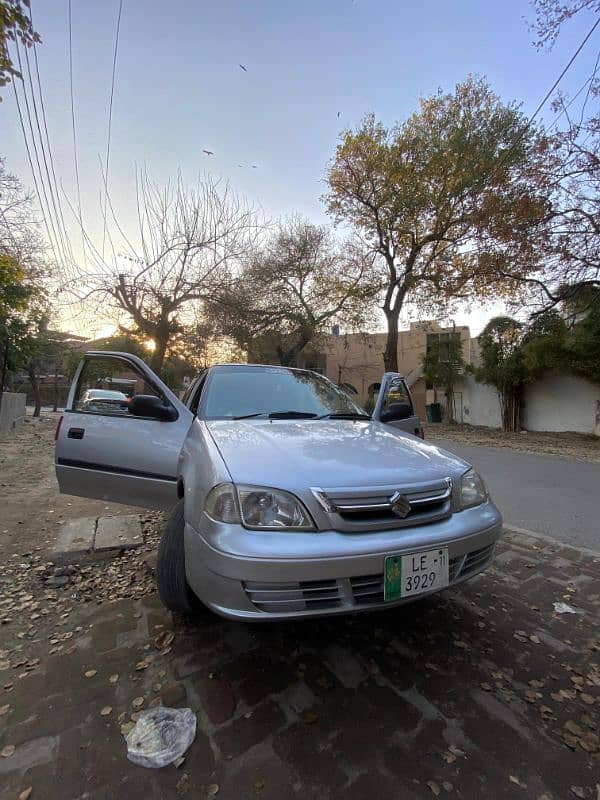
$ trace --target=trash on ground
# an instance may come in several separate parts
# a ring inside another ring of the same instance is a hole
[[[190,708],[177,709],[164,707],[156,707],[142,712],[133,728],[126,736],[128,759],[138,765],[150,768],[161,768],[179,759],[187,750],[194,740],[196,731],[196,716]]]
[[[555,602],[553,604],[555,612],[560,614],[569,613],[575,614],[580,613],[576,609],[567,604],[563,602]]]

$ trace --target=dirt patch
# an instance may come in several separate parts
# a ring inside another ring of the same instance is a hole
[[[63,524],[84,514],[106,516],[137,513],[141,510],[93,500],[59,495],[53,466],[53,440],[58,414],[45,414],[36,420],[28,416],[20,429],[0,437],[0,493],[2,500],[0,511],[0,664],[9,656],[25,663],[68,649],[73,633],[70,622],[79,605],[100,605],[126,598],[138,599],[156,590],[152,570],[148,565],[149,556],[156,549],[164,521],[163,515],[157,512],[146,512],[141,515],[144,543],[139,550],[124,552],[116,558],[96,564],[55,563],[53,549]]]
[[[446,423],[436,424],[428,423],[425,430],[426,440],[444,439],[466,445],[478,445],[507,448],[523,452],[553,455],[600,463],[600,437],[569,432],[533,432],[507,433],[496,429],[460,424],[451,425]]]

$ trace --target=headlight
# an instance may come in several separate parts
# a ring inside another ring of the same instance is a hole
[[[205,505],[205,511],[212,519],[222,522],[242,524],[247,528],[261,530],[315,530],[315,526],[308,512],[299,500],[290,493],[278,489],[249,486],[235,486],[229,482],[215,487],[208,494]]]
[[[206,499],[205,506],[206,513],[213,519],[220,522],[235,523],[239,524],[241,521],[238,506],[237,498],[234,486],[230,483],[225,483],[216,486],[210,491]]]
[[[282,530],[314,530],[315,526],[309,514],[300,501],[290,493],[276,489],[248,486],[239,486],[238,491],[243,525],[248,528]]]
[[[475,471],[471,469],[462,476],[460,488],[460,504],[461,510],[482,504],[487,498],[487,491],[482,479]]]

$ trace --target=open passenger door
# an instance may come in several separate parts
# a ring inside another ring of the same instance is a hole
[[[404,377],[398,373],[390,372],[384,374],[372,416],[376,420],[414,435],[423,437],[422,424],[414,409],[412,398]]]
[[[177,501],[177,478],[178,462],[183,443],[193,419],[193,414],[141,359],[131,354],[115,352],[92,351],[85,355],[78,367],[70,390],[65,411],[58,426],[55,449],[55,467],[61,493],[76,495],[151,508],[170,509]]]

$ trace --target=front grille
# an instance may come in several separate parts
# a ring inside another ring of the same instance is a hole
[[[258,610],[270,613],[290,613],[314,610],[329,610],[342,607],[357,608],[384,603],[384,583],[383,572],[373,574],[336,579],[283,583],[267,583],[247,582],[243,584],[248,599]],[[495,543],[460,556],[449,558],[449,585],[479,571],[491,561],[494,555]]]
[[[441,520],[450,516],[452,509],[452,481],[448,478],[424,484],[417,484],[399,488],[390,486],[370,489],[342,488],[313,488],[311,493],[330,517],[333,529],[350,532],[354,531],[377,530],[415,526]],[[397,506],[399,513],[393,511]]]
[[[249,600],[260,610],[270,612],[291,612],[298,611],[335,608],[341,604],[338,581],[332,578],[331,580],[296,582],[298,583],[245,583],[244,587]]]
[[[468,554],[464,560],[464,563],[460,572],[460,576],[463,577],[476,572],[479,570],[493,558],[495,547],[495,543],[492,544]]]

